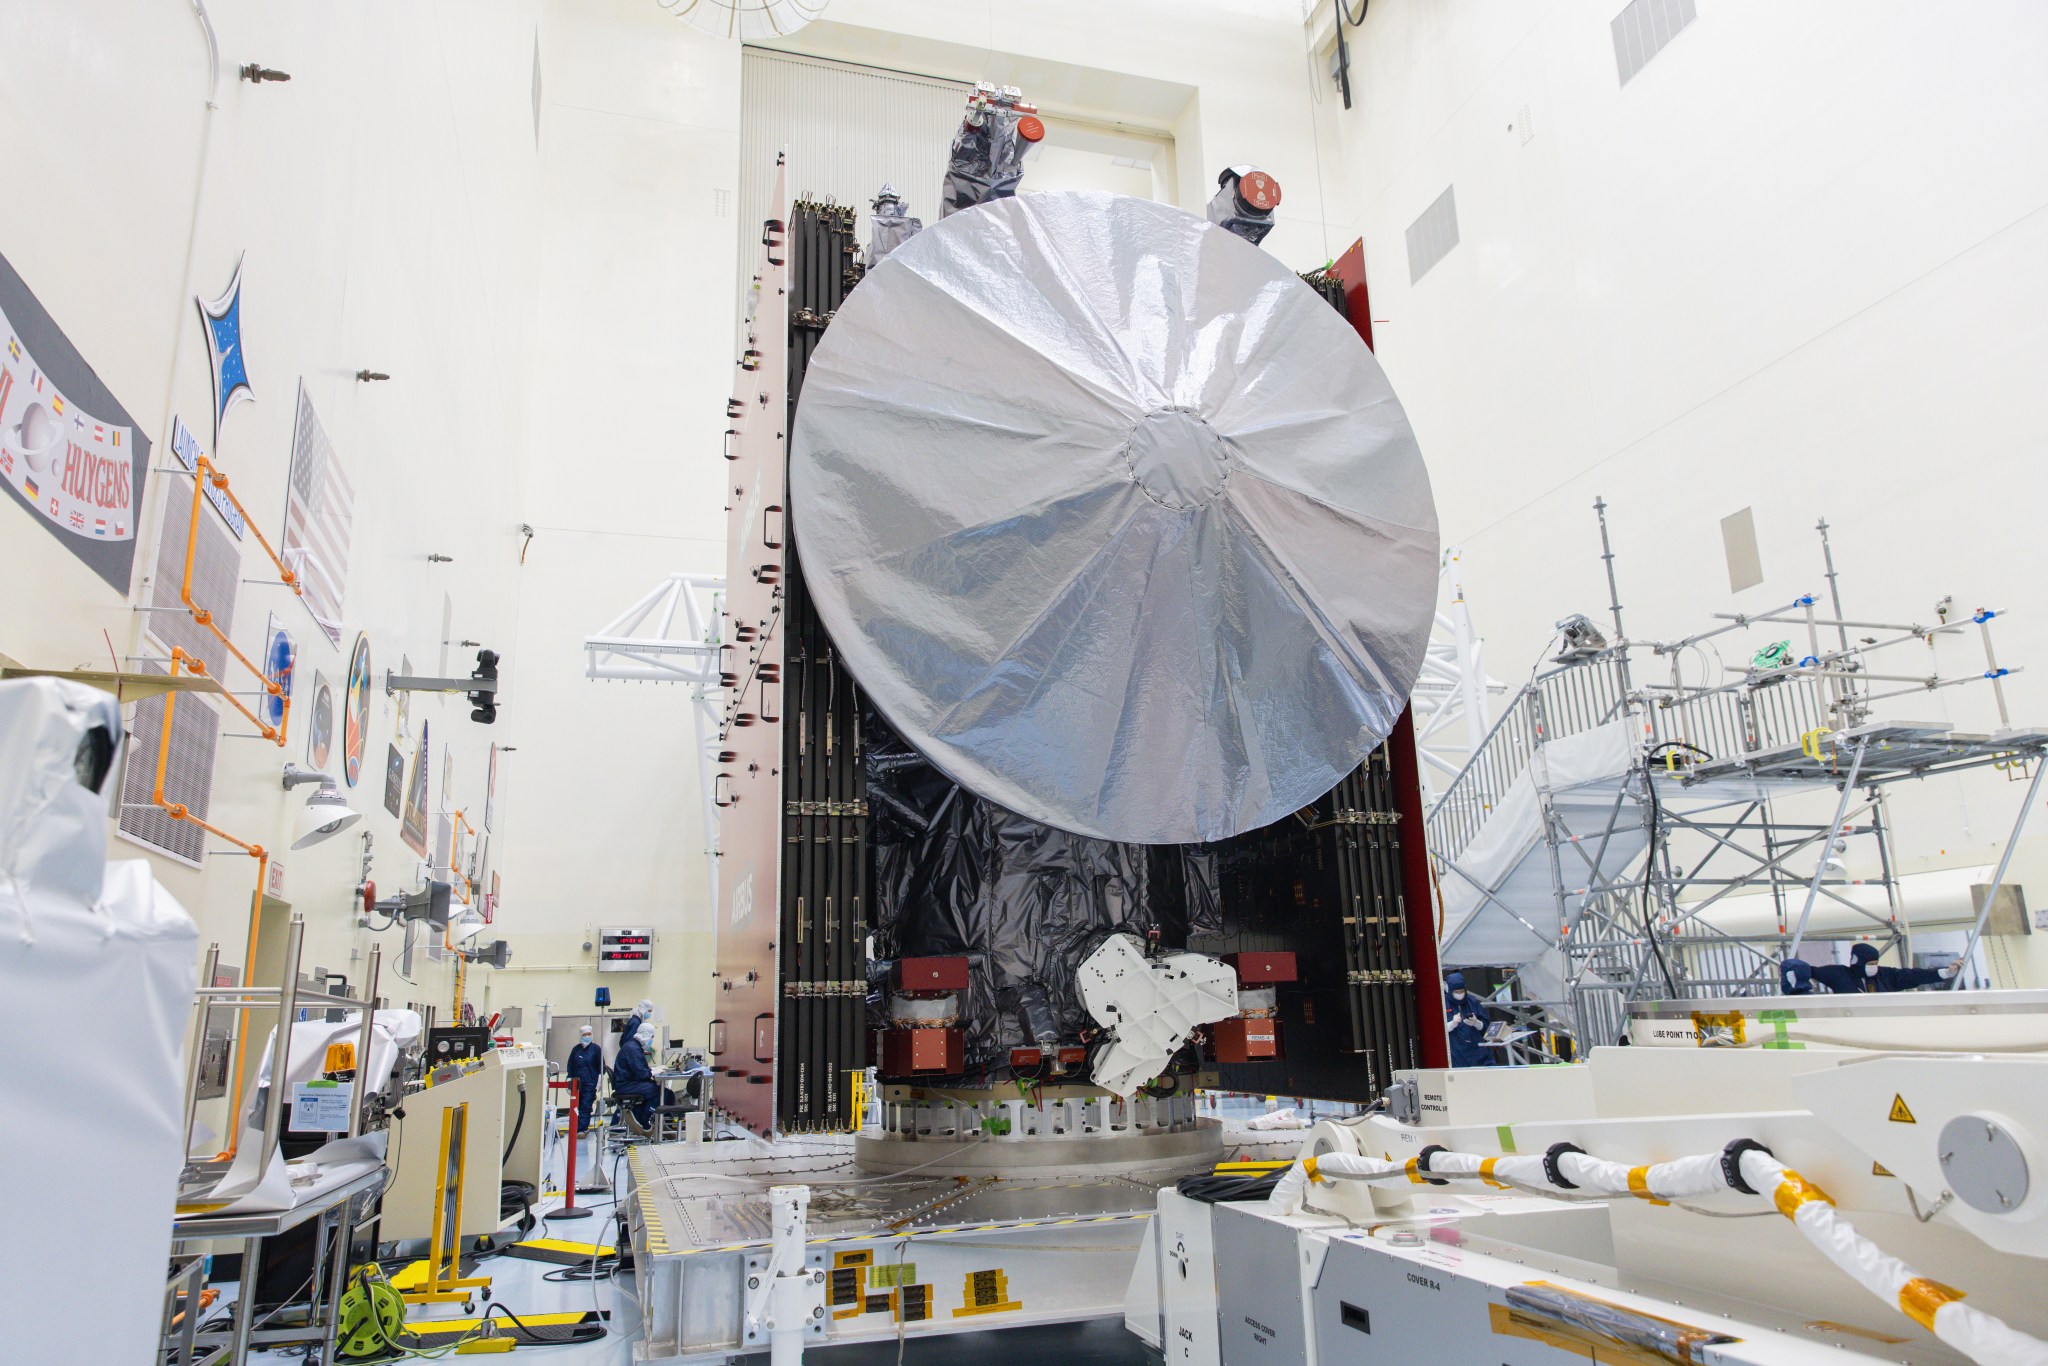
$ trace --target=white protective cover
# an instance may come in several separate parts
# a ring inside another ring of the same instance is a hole
[[[96,725],[122,736],[119,707],[106,693],[58,679],[0,682],[0,1040],[0,1093],[8,1097],[12,1232],[0,1241],[0,1297],[23,1312],[6,1314],[6,1359],[24,1362],[155,1360],[178,1176],[184,1161],[182,1047],[195,1001],[197,930],[189,915],[155,882],[144,860],[107,864],[108,799],[118,789],[119,763],[110,766],[100,794],[81,786],[73,762],[81,740]],[[82,1353],[73,1308],[90,1292],[90,1349]]]

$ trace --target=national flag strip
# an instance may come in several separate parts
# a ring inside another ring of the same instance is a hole
[[[31,500],[35,499],[40,496],[40,491],[33,475],[28,475],[25,480],[24,491]]]
[[[9,354],[12,359],[18,360],[22,358],[22,350],[16,337],[10,336],[7,345]]]
[[[51,405],[53,413],[60,416],[64,413],[66,405],[61,395],[52,396]],[[40,382],[37,387],[40,391]]]
[[[103,518],[96,518],[94,521],[94,535],[102,537],[108,535],[108,522]]]

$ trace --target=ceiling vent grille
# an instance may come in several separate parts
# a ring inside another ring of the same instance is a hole
[[[207,834],[189,821],[175,820],[152,802],[166,700],[160,696],[136,704],[122,788],[118,830],[123,836],[196,867],[203,866]],[[164,785],[166,800],[184,805],[194,816],[208,820],[215,759],[221,725],[219,707],[199,694],[181,693],[172,714],[171,740]],[[144,664],[142,672],[161,676],[168,671],[153,664]]]
[[[204,662],[211,677],[223,679],[228,660],[226,648],[212,632],[197,624],[181,603],[179,595],[191,522],[191,486],[183,480],[167,480],[149,599],[149,631],[165,648],[178,647]],[[193,559],[193,602],[210,612],[222,631],[232,637],[241,566],[239,546],[210,506],[200,509],[198,543]]]
[[[1624,86],[1680,33],[1697,19],[1696,0],[1634,0],[1610,22],[1620,83]]]
[[[1453,186],[1446,189],[1406,230],[1406,244],[1410,270],[1411,284],[1415,283],[1456,246],[1460,240]]]

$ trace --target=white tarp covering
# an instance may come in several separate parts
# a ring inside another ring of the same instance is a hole
[[[807,370],[792,440],[791,509],[805,580],[853,675],[891,723],[947,776],[1000,806],[1059,829],[1127,844],[1216,840],[1271,823],[1328,791],[1382,740],[1402,711],[1424,655],[1436,597],[1438,534],[1429,482],[1408,421],[1375,359],[1340,315],[1277,261],[1239,238],[1169,206],[1099,193],[1057,192],[1002,200],[951,216],[898,247],[844,302]]]
[[[1576,832],[1595,837],[1608,820],[1617,784],[1625,780],[1633,761],[1634,725],[1625,719],[1540,746],[1538,753],[1488,814],[1484,825],[1440,878],[1444,910],[1441,960],[1446,967],[1477,965],[1520,965],[1539,959],[1557,940],[1557,910],[1549,862],[1543,842],[1542,808],[1537,788],[1539,777],[1546,782],[1552,801]],[[1601,850],[1603,867],[1611,875],[1643,851],[1647,841],[1638,821],[1620,823]],[[1583,881],[1589,874],[1581,860],[1567,874]]]
[[[262,1125],[268,1101],[277,1036],[273,1027],[261,1057],[256,1086],[249,1091],[234,1159],[211,1188],[188,1195],[190,1203],[216,1214],[242,1214],[287,1209],[382,1162],[386,1135],[380,1132],[354,1140],[336,1140],[299,1162],[288,1163],[282,1151],[273,1152],[268,1166],[258,1170],[263,1150]],[[352,1011],[339,1022],[317,1020],[296,1022],[292,1028],[286,1081],[289,1086],[310,1082],[322,1075],[329,1044],[356,1042],[360,1037],[361,1013]],[[402,1047],[422,1033],[419,1013],[406,1009],[382,1009],[373,1015],[367,1077],[372,1094],[388,1085]],[[284,1125],[290,1126],[291,1096],[286,1095]],[[307,1181],[316,1165],[322,1179],[315,1185]]]
[[[107,863],[108,795],[118,789],[118,763],[107,763],[99,793],[81,784],[76,757],[96,727],[117,740],[123,732],[117,703],[95,689],[52,679],[0,682],[0,1040],[0,1090],[17,1108],[8,1127],[11,1233],[0,1241],[0,1297],[22,1312],[6,1314],[6,1359],[24,1362],[155,1360],[179,1173],[184,1162],[182,1049],[195,1001],[197,930],[189,915],[155,882],[143,860]],[[77,1310],[89,1294],[89,1343],[81,1343]]]

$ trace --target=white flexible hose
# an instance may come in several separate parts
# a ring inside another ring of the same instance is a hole
[[[1743,1177],[1755,1190],[1768,1192],[1776,1206],[1823,1256],[1878,1298],[1894,1306],[1982,1366],[2048,1366],[2048,1345],[1963,1302],[1962,1292],[1922,1277],[1914,1268],[1884,1252],[1845,1221],[1825,1194],[1768,1154],[1753,1149],[1741,1155]]]
[[[1928,1279],[1857,1232],[1822,1191],[1764,1151],[1747,1148],[1739,1157],[1742,1180],[1770,1201],[1821,1254],[1859,1284],[1982,1366],[2048,1366],[2048,1344],[1964,1303],[1962,1292]],[[1570,1186],[1551,1182],[1543,1156],[1517,1155],[1486,1156],[1437,1150],[1428,1157],[1394,1161],[1336,1152],[1295,1161],[1267,1199],[1283,1215],[1300,1211],[1310,1181],[1479,1180],[1496,1187],[1513,1186],[1549,1193],[1633,1197],[1664,1203],[1731,1191],[1720,1152],[1633,1167],[1575,1152],[1558,1153],[1555,1169]]]

